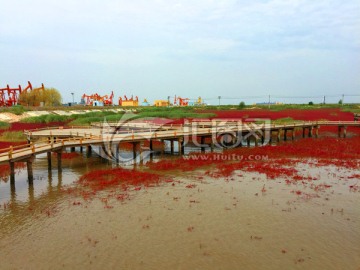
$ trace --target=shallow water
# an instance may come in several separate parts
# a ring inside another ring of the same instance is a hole
[[[311,183],[318,185],[325,183],[332,187],[317,190],[309,183],[300,183],[296,186],[285,184],[285,179],[267,180],[262,174],[237,172],[232,177],[215,179],[202,176],[202,170],[176,175],[173,183],[162,183],[158,186],[129,191],[130,199],[117,200],[113,192],[105,191],[86,201],[76,193],[69,192],[67,187],[76,187],[79,176],[92,169],[114,166],[95,156],[85,159],[81,157],[70,160],[63,160],[63,171],[59,174],[55,168],[49,175],[45,156],[39,156],[34,163],[35,178],[33,187],[28,186],[25,170],[20,170],[16,178],[15,191],[8,182],[0,182],[0,255],[1,269],[191,269],[360,269],[360,192],[351,192],[348,186],[357,183],[360,179],[347,179],[349,171],[329,166],[317,168],[305,163],[298,166],[306,173],[321,178]],[[298,196],[295,191],[302,191]],[[114,192],[121,193],[121,189]]]

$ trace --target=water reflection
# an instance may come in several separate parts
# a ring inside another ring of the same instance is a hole
[[[137,168],[149,162],[155,162],[159,159],[165,157],[171,157],[179,155],[179,150],[180,146],[178,142],[164,141],[164,147],[159,147],[152,151],[146,151],[149,149],[139,148],[135,151],[131,151],[120,149],[120,152],[117,147],[111,147],[110,152],[118,155],[122,155],[122,160],[128,160],[128,162],[116,162],[117,160],[106,159],[101,157],[102,153],[106,152],[106,149],[102,147],[88,147],[87,151],[82,151],[81,147],[77,148],[78,157],[67,159],[63,157],[59,164],[57,154],[50,155],[50,162],[48,162],[49,154],[38,155],[33,164],[34,180],[30,181],[28,180],[26,167],[17,169],[16,176],[9,176],[7,182],[0,182],[0,204],[11,202],[12,205],[16,205],[16,202],[27,202],[31,204],[35,202],[41,195],[43,197],[61,191],[63,185],[69,185],[74,183],[81,175],[92,170],[117,167],[117,166]],[[222,148],[213,148],[209,145],[206,147],[199,147],[190,143],[184,148],[184,154],[196,152],[223,152]],[[54,190],[54,182],[57,182],[56,188],[58,189]],[[88,149],[92,148],[92,152]]]

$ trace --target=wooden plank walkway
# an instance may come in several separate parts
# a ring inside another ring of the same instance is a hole
[[[194,137],[201,137],[201,145],[205,143],[205,138],[215,138],[220,133],[230,137],[233,141],[246,139],[249,147],[252,138],[257,146],[260,139],[263,145],[265,143],[265,139],[272,140],[275,134],[277,142],[282,135],[286,141],[288,132],[291,132],[291,138],[294,139],[296,130],[302,129],[302,134],[304,138],[306,134],[310,137],[318,135],[318,131],[321,126],[338,126],[338,136],[346,137],[346,127],[351,126],[360,127],[360,122],[352,121],[328,121],[306,122],[281,125],[271,125],[251,123],[233,122],[223,122],[224,124],[213,122],[190,123],[187,125],[177,126],[141,125],[141,123],[127,127],[119,132],[114,126],[106,128],[86,127],[63,127],[24,131],[28,139],[28,144],[0,149],[0,163],[10,163],[11,177],[14,177],[14,162],[27,162],[29,179],[32,178],[32,163],[34,158],[39,154],[48,153],[48,158],[49,166],[51,166],[51,152],[56,152],[58,159],[58,168],[61,169],[61,153],[65,148],[86,147],[91,150],[91,146],[96,145],[105,146],[114,145],[127,142],[133,144],[133,149],[134,157],[136,154],[136,148],[138,144],[144,141],[150,141],[150,150],[152,150],[152,141],[156,140],[164,142],[166,140],[171,141],[171,152],[173,152],[173,142],[177,140],[180,154],[184,152],[184,144],[185,138]],[[210,146],[213,148],[213,139]],[[37,139],[39,142],[32,141]]]

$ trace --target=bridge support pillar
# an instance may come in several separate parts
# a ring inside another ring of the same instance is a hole
[[[303,126],[302,131],[302,137],[305,138],[305,128]]]
[[[315,137],[318,138],[319,134],[319,130],[320,126],[316,126],[315,129]]]
[[[149,147],[150,151],[153,151],[153,140],[150,140],[149,143]]]
[[[343,128],[343,137],[346,138],[347,132],[347,128],[345,125]]]
[[[338,126],[338,137],[340,138],[342,135],[345,139],[346,138],[347,128],[346,126]]]
[[[10,182],[14,182],[15,180],[15,163],[13,162],[9,162],[10,170]]]
[[[185,152],[185,141],[183,136],[181,139],[181,145],[180,143],[181,147],[181,153],[184,154]]]
[[[71,152],[75,152],[75,147],[71,147],[71,151],[70,149]]]
[[[165,140],[161,140],[161,154],[163,155],[165,152],[165,144],[166,146]]]
[[[62,151],[63,150],[57,152],[57,159],[58,171],[61,172],[62,170]]]
[[[10,178],[10,189],[11,197],[11,201],[15,201],[16,199],[16,191],[15,180],[15,176],[12,180],[12,178]]]
[[[48,166],[48,170],[51,170],[52,164],[51,156],[51,152],[47,152],[47,156]]]
[[[86,155],[87,157],[91,156],[92,149],[91,145],[88,145],[86,148]]]
[[[277,135],[277,142],[280,142],[281,138],[281,129],[279,129]]]
[[[253,136],[255,143],[256,148],[258,145],[258,138],[255,136]]]
[[[175,153],[174,152],[174,140],[170,140],[170,142],[171,154]]]
[[[80,146],[80,153],[83,153],[83,146]]]
[[[178,151],[179,155],[183,154],[184,147],[183,146],[183,138],[178,138]]]
[[[132,146],[133,157],[133,160],[136,160],[136,156],[137,152],[136,149],[137,151],[136,147],[137,149],[137,143],[136,142],[132,143],[133,148]]]
[[[213,137],[209,138],[211,139],[210,146],[211,152],[215,151],[214,150],[214,140],[213,142],[214,138]]]
[[[266,135],[262,134],[260,140],[261,138],[261,145],[264,145],[265,141],[265,136]],[[240,145],[241,147],[241,142]]]
[[[313,129],[312,125],[311,127],[309,127],[308,137],[312,137]]]
[[[289,130],[285,129],[284,130],[284,135],[283,140],[286,141],[287,139],[287,131]]]
[[[291,139],[294,140],[295,140],[295,129],[296,128],[292,129],[292,135]]]
[[[272,144],[273,140],[273,131],[271,128],[269,135],[270,133],[269,143]]]
[[[30,185],[32,184],[34,179],[33,172],[33,160],[34,159],[30,158],[26,161],[27,165],[28,179]]]
[[[144,157],[143,152],[141,150],[141,144],[140,146],[140,150],[139,155],[140,159],[139,163],[140,161],[140,165],[143,165],[143,161]]]
[[[205,138],[203,135],[200,140],[201,146],[201,152],[204,153],[205,151]]]

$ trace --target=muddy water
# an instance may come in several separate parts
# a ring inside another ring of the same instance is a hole
[[[351,172],[331,167],[314,168],[306,164],[300,165],[304,173],[319,177],[315,184],[326,183],[332,187],[316,191],[309,184],[285,185],[285,179],[268,180],[256,173],[236,172],[233,177],[220,179],[200,178],[202,171],[194,172],[176,176],[174,183],[163,183],[155,187],[130,191],[130,199],[119,201],[106,191],[87,201],[75,194],[66,191],[68,187],[76,186],[76,178],[91,169],[114,166],[92,156],[84,163],[83,157],[63,161],[63,170],[60,175],[55,168],[49,175],[44,155],[38,158],[34,164],[35,178],[33,187],[29,188],[25,171],[20,171],[16,177],[15,189],[11,187],[9,182],[0,182],[0,269],[7,269],[293,269],[360,269],[360,192],[349,192],[349,185],[356,183],[360,179],[345,179]],[[302,191],[299,196],[294,191]]]

